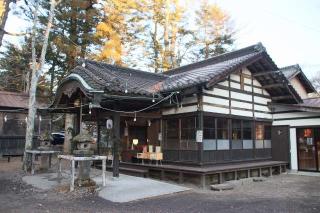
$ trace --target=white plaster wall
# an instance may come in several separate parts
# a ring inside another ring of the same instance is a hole
[[[282,125],[297,126],[319,126],[320,124],[320,118],[304,118],[306,119],[290,120],[285,120],[277,121],[273,121],[273,125],[276,126]]]
[[[298,170],[298,164],[297,153],[297,149],[296,132],[296,128],[290,128],[290,152],[291,168],[293,170]]]
[[[292,85],[297,92],[301,97],[303,99],[308,98],[308,95],[304,87],[300,81],[297,77],[294,77],[294,78],[290,80],[291,85]]]
[[[163,110],[162,113],[164,115],[177,114],[182,113],[193,112],[197,111],[197,106],[195,105],[193,106],[179,107]]]

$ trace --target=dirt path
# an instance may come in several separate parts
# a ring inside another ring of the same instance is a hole
[[[221,192],[194,190],[188,192],[175,194],[149,199],[122,204],[113,203],[100,198],[94,193],[79,191],[72,193],[67,192],[38,190],[31,187],[23,183],[21,179],[24,174],[21,170],[21,160],[17,158],[8,163],[4,160],[0,160],[0,212],[184,212],[279,212],[320,212],[320,177],[312,177],[292,175],[282,175],[269,178],[264,182],[255,183],[247,181],[239,182],[234,190]]]

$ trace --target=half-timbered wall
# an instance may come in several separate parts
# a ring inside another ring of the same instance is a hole
[[[221,82],[216,85],[211,89],[204,89],[202,102],[203,102],[203,112],[209,112],[225,114],[255,118],[268,119],[272,119],[271,111],[268,107],[268,102],[271,102],[271,97],[258,81],[253,78],[250,71],[246,69],[242,69],[236,74],[231,74],[227,80]]]

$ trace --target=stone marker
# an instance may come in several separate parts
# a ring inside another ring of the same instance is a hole
[[[253,182],[262,182],[266,180],[266,178],[264,177],[254,177],[253,180]]]
[[[230,190],[234,189],[234,185],[233,184],[225,183],[223,184],[218,184],[209,186],[211,187],[211,190],[217,191],[221,191]]]

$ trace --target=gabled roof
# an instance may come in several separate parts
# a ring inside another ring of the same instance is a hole
[[[199,84],[207,83],[207,86],[210,86],[220,81],[225,79],[230,73],[246,65],[254,62],[265,56],[265,59],[270,63],[269,69],[277,69],[277,67],[271,59],[266,53],[265,49],[261,43],[254,45],[238,50],[220,55],[195,63],[184,66],[165,72],[165,74],[170,76],[163,84],[163,91],[172,90],[176,90],[192,86]]]
[[[295,77],[297,77],[301,82],[305,88],[307,92],[307,93],[311,93],[316,92],[316,90],[312,84],[307,77],[306,77],[301,68],[298,64],[295,65],[287,66],[280,69],[280,70],[285,76],[289,81],[293,79]]]
[[[267,90],[271,96],[286,97],[293,103],[297,103],[301,102],[301,98],[289,84],[288,80],[281,72],[277,72],[279,69],[270,57],[261,43],[234,51],[216,56],[206,60],[184,66],[159,74],[111,65],[106,63],[89,60],[80,60],[80,65],[73,69],[68,77],[64,79],[63,83],[71,79],[76,79],[81,82],[85,89],[91,92],[99,91],[100,92],[110,92],[134,94],[147,96],[181,90],[199,85],[209,87],[213,86],[217,83],[226,79],[232,73],[246,66],[254,74],[268,71],[269,73],[260,76],[256,78],[263,86],[273,84],[275,85],[280,84],[286,85],[279,88],[268,88]]]
[[[89,60],[82,60],[78,62],[85,65],[83,66],[78,66],[71,71],[71,75],[66,78],[65,81],[70,78],[75,78],[75,74],[79,75],[88,85],[94,91],[102,91],[121,92],[125,92],[125,89],[129,93],[144,95],[149,95],[156,92],[153,86],[167,78],[165,75],[142,71],[129,68],[121,67],[100,62]]]
[[[28,107],[28,99],[29,97],[27,93],[18,93],[14,92],[0,91],[0,107],[3,108],[14,108],[27,109]]]
[[[0,108],[4,110],[9,109],[7,110],[14,109],[28,109],[29,95],[26,93],[13,92],[5,91],[0,91]],[[36,104],[37,107],[45,108],[47,106],[45,98],[41,97],[37,97]]]

